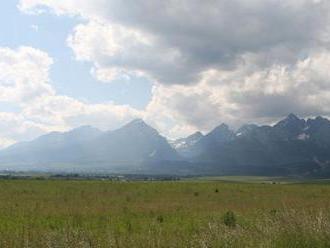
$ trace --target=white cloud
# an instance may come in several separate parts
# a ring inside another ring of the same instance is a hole
[[[199,82],[201,73],[211,69],[230,70],[247,62],[246,57],[254,57],[255,66],[262,67],[277,64],[294,64],[303,56],[307,55],[317,47],[327,47],[329,43],[329,15],[330,5],[329,1],[293,0],[284,1],[272,0],[239,0],[227,1],[223,0],[207,1],[194,0],[164,1],[141,0],[131,1],[107,0],[20,0],[20,7],[23,11],[30,12],[45,6],[53,10],[58,14],[79,15],[89,20],[89,23],[79,25],[69,39],[69,43],[77,58],[93,62],[97,71],[102,71],[102,80],[111,80],[117,72],[133,73],[140,72],[162,84],[191,84]]]
[[[7,147],[14,144],[15,142],[15,140],[11,140],[6,138],[1,138],[0,136],[0,149],[3,148]]]
[[[39,26],[34,24],[35,25],[32,25],[30,26],[33,31],[38,32],[39,30]]]
[[[46,8],[51,8],[58,15],[67,13],[83,15],[88,12],[93,11],[95,5],[98,10],[104,0],[82,1],[79,2],[75,0],[23,0],[25,1],[20,1],[18,5],[19,9],[28,13],[38,14],[43,13],[48,10]]]
[[[169,86],[159,85],[154,87],[153,98],[146,110],[147,116],[158,123],[170,123],[173,127],[168,133],[173,136],[178,136],[180,130],[183,134],[195,130],[208,131],[222,122],[226,122],[237,128],[242,124],[251,122],[264,123],[272,123],[287,114],[292,112],[304,117],[319,115],[330,116],[330,86],[329,81],[330,73],[327,69],[330,65],[330,52],[321,51],[299,61],[293,66],[277,65],[257,70],[251,69],[249,64],[244,65],[233,71],[207,71],[199,84],[188,86]],[[160,130],[165,131],[168,126],[160,126]]]
[[[168,83],[175,82],[179,83],[183,80],[187,81],[194,75],[190,75],[185,60],[177,49],[163,46],[155,41],[156,37],[144,32],[119,25],[110,25],[100,22],[92,21],[88,23],[79,25],[75,28],[74,32],[68,39],[68,44],[73,50],[78,60],[91,61],[94,63],[93,73],[100,81],[110,81],[124,74],[130,75],[131,74],[148,77],[155,81],[162,83]]]
[[[128,106],[122,105],[116,105],[112,103],[94,104],[85,103],[69,97],[57,95],[50,97],[43,97],[39,98],[32,104],[23,110],[23,114],[30,117],[34,122],[41,123],[46,126],[55,128],[58,130],[66,130],[73,127],[78,127],[84,125],[91,125],[106,130],[116,128],[134,118],[140,117],[142,113]]]
[[[0,112],[0,138],[2,141],[2,146],[8,144],[8,145],[15,142],[19,140],[28,140],[34,138],[39,135],[43,134],[47,129],[45,127],[38,123],[33,122],[19,113],[6,113]]]
[[[1,101],[16,104],[19,108],[17,112],[0,112],[0,147],[9,145],[16,141],[29,140],[47,132],[54,131],[62,131],[83,125],[93,125],[100,128],[107,129],[112,129],[118,127],[133,118],[140,117],[140,112],[128,106],[122,105],[116,105],[112,103],[94,104],[84,102],[62,95],[58,95],[52,87],[49,77],[49,70],[53,61],[46,53],[36,49],[28,47],[23,47],[16,49],[0,48],[0,95]]]
[[[59,15],[79,15],[86,19],[83,24],[78,25],[68,39],[68,43],[74,52],[77,59],[93,63],[92,74],[101,81],[110,81],[123,75],[137,74],[148,78],[154,82],[153,96],[144,113],[144,117],[166,134],[173,136],[181,136],[197,129],[207,131],[222,122],[227,122],[236,126],[246,122],[271,122],[291,112],[297,113],[303,117],[320,114],[330,116],[330,88],[329,80],[330,52],[329,48],[330,34],[330,2],[326,0],[237,0],[227,1],[223,0],[207,1],[195,0],[163,1],[141,0],[129,1],[107,0],[20,0],[21,11],[38,13],[41,8],[47,7]]]
[[[1,101],[14,102],[20,102],[21,104],[25,104],[31,101],[35,98],[42,95],[50,95],[54,94],[54,91],[50,85],[49,73],[49,69],[53,62],[53,61],[46,53],[36,49],[28,47],[21,47],[16,50],[14,50],[7,48],[0,48],[0,97]]]

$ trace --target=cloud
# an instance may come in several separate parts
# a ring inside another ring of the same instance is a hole
[[[8,113],[0,112],[0,147],[12,144],[19,140],[29,140],[35,137],[44,133],[47,129],[39,123],[34,122],[30,120],[23,115],[19,113]]]
[[[0,147],[6,146],[18,141],[29,140],[47,132],[54,131],[63,131],[83,125],[92,125],[104,129],[111,129],[116,128],[133,118],[140,117],[141,113],[133,108],[123,105],[117,105],[113,103],[93,104],[87,102],[83,102],[67,96],[57,94],[51,85],[51,81],[49,77],[49,71],[53,61],[47,53],[30,47],[21,47],[17,49],[3,48],[0,47],[0,96],[1,102],[14,104],[18,106],[18,110],[14,112],[0,112]]]
[[[303,117],[319,115],[330,116],[330,86],[329,82],[330,74],[328,69],[330,65],[330,51],[320,51],[307,58],[299,61],[294,65],[290,66],[282,65],[274,65],[268,68],[263,68],[252,71],[249,64],[239,67],[232,71],[209,71],[204,74],[201,82],[196,85],[186,86],[165,86],[161,85],[155,86],[152,100],[146,110],[155,118],[163,118],[162,122],[171,119],[175,120],[183,126],[193,127],[206,132],[222,122],[226,122],[235,127],[248,122],[271,123],[291,112],[295,113]]]
[[[0,136],[0,148],[7,147],[14,144],[15,142],[15,140],[11,140],[6,138],[1,138]]]
[[[68,39],[68,44],[74,52],[78,60],[89,61],[93,62],[94,66],[93,71],[96,78],[102,81],[111,81],[119,77],[124,74],[130,75],[130,74],[147,77],[153,81],[166,84],[187,82],[194,81],[196,76],[190,72],[192,68],[186,63],[190,63],[182,55],[178,49],[164,46],[156,41],[156,37],[138,30],[128,28],[118,25],[108,25],[100,22],[92,21],[86,24],[82,24],[76,27],[73,34]]]
[[[329,83],[330,49],[330,2],[326,0],[234,0],[230,1],[222,0],[207,1],[195,0],[163,1],[141,0],[130,1],[106,0],[21,0],[19,5],[21,10],[29,13],[52,10],[56,15],[80,16],[85,20],[74,29],[67,42],[72,49],[77,60],[92,62],[92,73],[98,80],[107,82],[124,75],[136,74],[146,77],[154,83],[152,99],[143,114],[153,124],[165,134],[172,136],[181,136],[198,129],[206,132],[223,121],[236,126],[246,122],[270,123],[293,111],[303,117],[320,114],[330,116],[330,88]]]
[[[34,24],[29,27],[35,32],[39,32],[39,26]]]
[[[49,73],[49,69],[53,62],[53,61],[46,53],[36,49],[28,47],[21,47],[15,50],[7,48],[0,48],[0,97],[1,101],[14,102],[18,102],[22,104],[25,104],[31,101],[35,98],[42,95],[53,95],[54,91],[50,85]]]
[[[227,1],[223,0],[207,1],[194,0],[164,1],[139,0],[135,1],[103,0],[73,0],[67,1],[59,0],[21,0],[20,7],[23,11],[37,11],[40,7],[45,6],[54,10],[58,14],[80,15],[90,21],[86,24],[82,24],[77,27],[68,42],[78,58],[93,62],[96,69],[102,71],[103,80],[111,80],[117,72],[133,73],[140,72],[162,84],[191,84],[200,82],[202,73],[211,69],[231,70],[246,62],[246,56],[254,56],[254,62],[256,66],[271,66],[275,63],[294,64],[303,56],[307,55],[317,47],[328,47],[329,15],[330,5],[329,1],[293,0],[284,1],[272,0],[239,0]],[[108,72],[108,78],[104,75]]]
[[[40,123],[45,126],[56,128],[56,130],[66,130],[74,127],[78,127],[84,125],[92,125],[104,130],[114,129],[134,118],[140,117],[142,113],[128,106],[122,105],[116,105],[112,103],[95,104],[85,103],[67,96],[57,95],[50,97],[40,97],[32,104],[28,106],[23,110],[23,114],[35,122]]]

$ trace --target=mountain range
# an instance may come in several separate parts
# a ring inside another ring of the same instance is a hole
[[[330,120],[319,116],[315,118],[306,120],[291,114],[274,125],[260,126],[253,124],[243,126],[235,131],[225,124],[221,124],[205,135],[199,131],[187,137],[170,142],[153,128],[140,119],[135,120],[116,130],[104,132],[89,126],[84,126],[64,133],[58,132],[49,133],[29,142],[18,143],[0,151],[0,170],[30,170],[64,172],[80,171],[118,173],[123,173],[205,175],[275,175],[282,176],[289,175],[314,176],[330,176]]]

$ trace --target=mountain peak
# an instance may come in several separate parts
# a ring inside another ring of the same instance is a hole
[[[157,135],[159,134],[158,131],[146,123],[144,120],[140,119],[135,119],[133,120],[127,124],[123,126],[120,130],[129,130],[132,132],[141,132],[146,133],[144,132],[151,133]]]
[[[204,135],[199,131],[198,131],[194,133],[187,137],[187,138],[181,139],[179,140],[183,140],[187,143],[195,143],[199,141]]]
[[[253,130],[257,129],[259,127],[255,124],[246,124],[242,126],[236,131],[236,136],[239,136],[243,134],[246,134],[252,131]]]
[[[140,128],[153,128],[147,124],[143,119],[137,118],[139,119],[135,119],[123,126],[123,127],[128,128],[126,127],[133,128],[131,127]]]
[[[229,140],[233,136],[233,132],[229,129],[229,126],[223,123],[222,124],[218,126],[214,129],[206,136],[211,137],[212,137],[216,140],[221,141],[225,141]]]
[[[273,127],[276,134],[280,136],[284,139],[290,139],[295,138],[303,132],[306,128],[306,121],[303,119],[298,118],[297,116],[293,114],[289,114],[286,118],[282,120],[275,125]]]
[[[324,121],[328,122],[329,120],[321,116],[317,116],[315,119],[315,120],[320,121]]]
[[[144,120],[140,118],[137,118],[133,120],[126,125],[147,125],[144,121]]]
[[[220,135],[225,134],[231,133],[231,130],[230,130],[228,125],[224,123],[222,123],[222,124],[213,129],[210,133],[211,134],[217,134],[215,135],[222,134]]]
[[[291,113],[285,118],[288,120],[300,120],[295,114]]]
[[[188,136],[187,138],[199,138],[203,136],[205,136],[199,131],[196,132]]]
[[[221,125],[217,126],[214,130],[220,131],[221,130],[226,131],[224,130],[229,130],[229,126],[227,124],[223,123]]]
[[[172,142],[171,143],[173,147],[181,152],[181,155],[184,155],[187,149],[189,149],[203,138],[205,136],[199,131],[198,131],[194,133],[185,138],[183,138],[176,140]]]
[[[308,119],[307,121],[307,125],[308,129],[310,129],[314,130],[320,128],[322,126],[326,126],[330,125],[330,121],[326,118],[319,116],[318,116],[314,119]]]
[[[275,127],[286,127],[291,126],[289,127],[296,126],[303,126],[305,124],[305,120],[304,119],[300,119],[295,115],[291,113],[284,119],[280,121],[276,124],[275,123]]]

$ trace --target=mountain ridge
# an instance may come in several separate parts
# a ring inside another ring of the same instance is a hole
[[[141,173],[149,173],[224,174],[298,174],[302,175],[323,174],[330,174],[330,121],[320,116],[314,118],[302,119],[290,113],[287,117],[273,125],[265,125],[261,126],[254,124],[243,125],[235,131],[223,123],[216,127],[205,135],[199,132],[171,142],[159,134],[157,130],[150,126],[141,119],[135,119],[118,129],[109,131],[102,131],[90,126],[83,126],[64,133],[54,132],[41,136],[32,141],[19,143],[0,151],[0,168],[31,169],[64,170],[74,168],[85,170],[95,170],[99,168],[111,172],[115,171]]]

